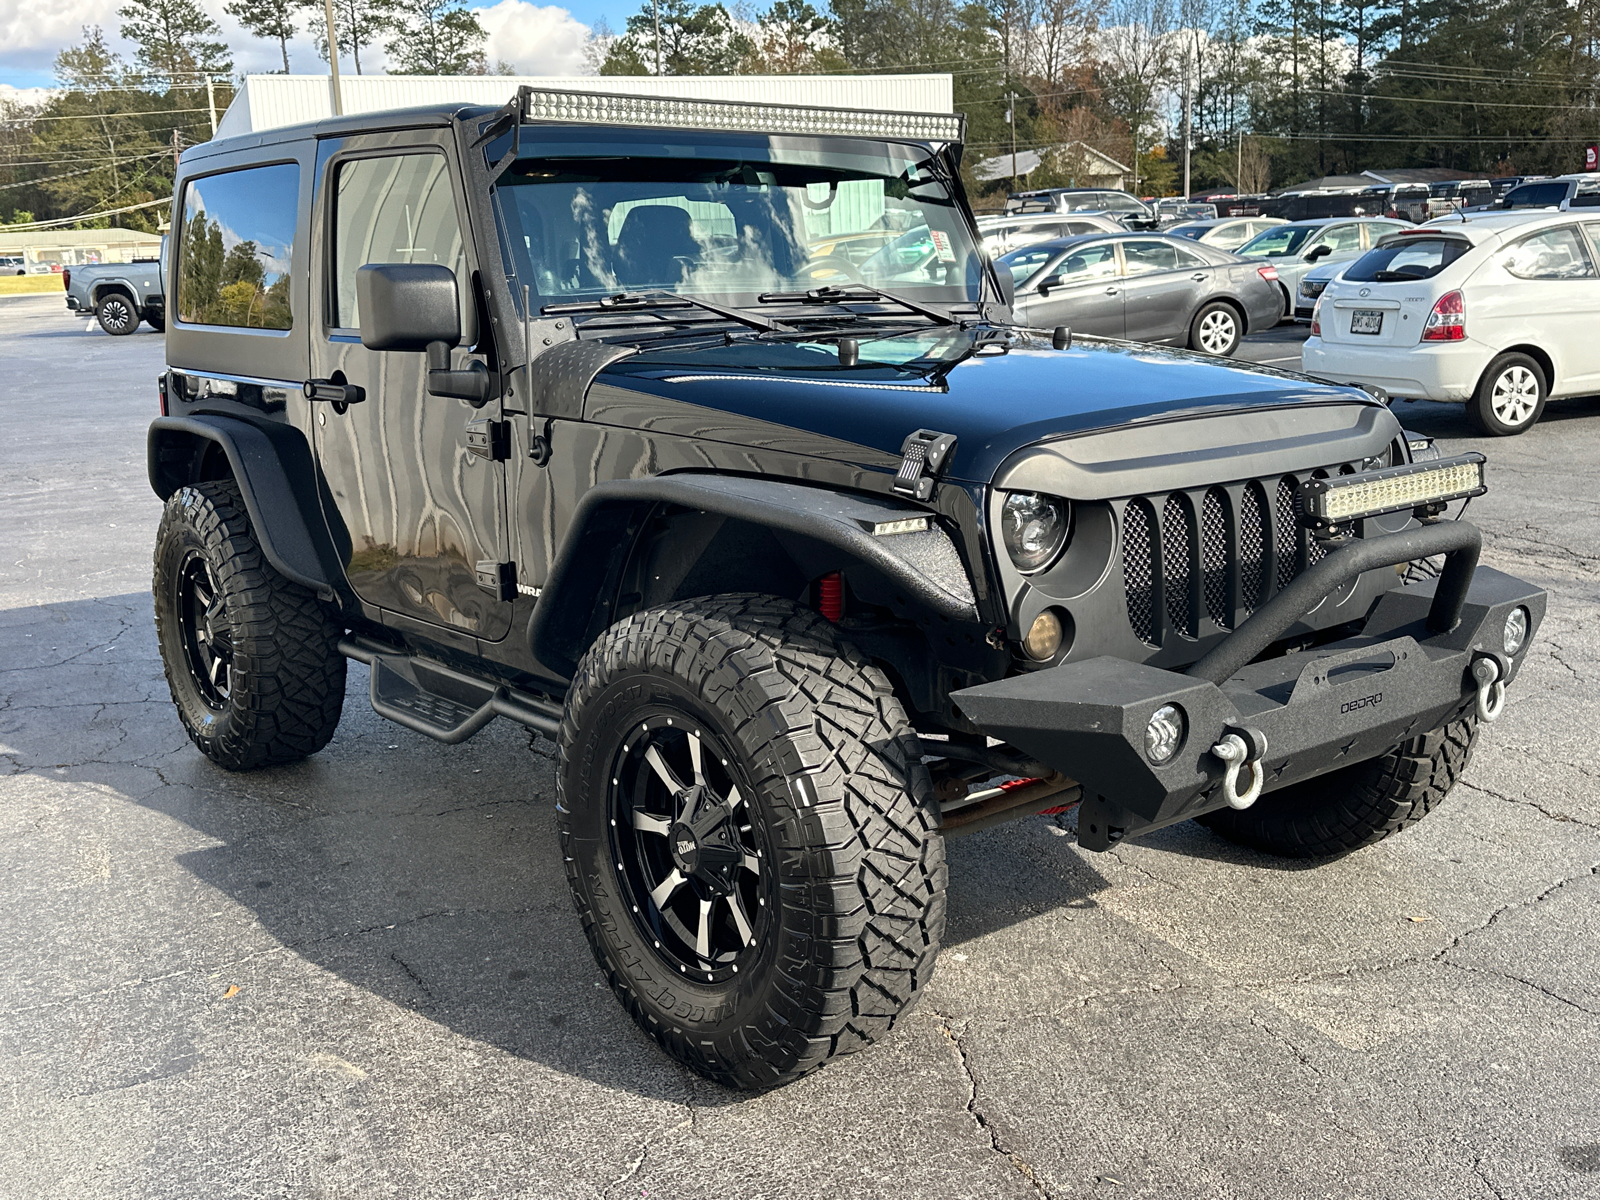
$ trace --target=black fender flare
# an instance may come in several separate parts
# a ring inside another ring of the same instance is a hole
[[[954,622],[978,623],[970,576],[956,546],[931,509],[887,498],[786,481],[696,473],[680,474],[599,483],[582,496],[529,622],[529,647],[540,663],[570,679],[591,639],[612,620],[610,595],[647,517],[660,506],[717,514],[818,542],[895,582],[921,608]],[[927,533],[880,535],[872,531],[883,523],[910,518],[929,518]]]
[[[240,489],[254,533],[268,561],[284,576],[317,592],[325,601],[337,598],[345,590],[341,555],[337,554],[319,504],[319,487],[310,448],[300,431],[282,423],[255,423],[239,418],[208,414],[188,417],[165,416],[152,421],[147,438],[147,469],[152,490],[164,501],[183,486],[196,482],[206,443],[220,448]]]

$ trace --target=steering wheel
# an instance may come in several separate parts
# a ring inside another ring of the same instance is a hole
[[[808,277],[814,276],[817,268],[831,268],[845,275],[852,282],[864,286],[868,286],[863,276],[856,266],[843,256],[831,254],[809,259],[796,274]]]

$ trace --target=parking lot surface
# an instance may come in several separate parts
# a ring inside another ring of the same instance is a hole
[[[1502,720],[1485,730],[1466,780],[1420,827],[1345,859],[1307,867],[1238,850],[1190,823],[1098,856],[1078,849],[1058,818],[1030,818],[951,844],[950,929],[935,983],[892,1039],[768,1096],[730,1094],[678,1068],[636,1030],[602,984],[573,912],[553,831],[552,746],[502,721],[462,747],[444,747],[378,719],[366,704],[367,671],[354,666],[341,730],[327,750],[297,766],[230,776],[192,749],[170,705],[153,636],[148,568],[159,506],[145,482],[144,428],[156,411],[161,337],[109,338],[50,297],[0,300],[0,454],[0,1197],[40,1197],[1222,1197],[1551,1198],[1600,1196],[1600,423],[1600,400],[1558,403],[1522,438],[1474,441],[1459,407],[1398,405],[1407,427],[1491,455],[1491,492],[1470,507],[1486,534],[1485,561],[1550,589],[1550,610]],[[1292,369],[1301,333],[1287,328],[1247,342],[1246,357]]]

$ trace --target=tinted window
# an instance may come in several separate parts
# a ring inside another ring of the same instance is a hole
[[[1528,184],[1514,188],[1507,192],[1504,198],[1503,206],[1507,208],[1516,207],[1541,207],[1556,206],[1567,199],[1568,185],[1565,181]]]
[[[1593,207],[1600,206],[1600,181],[1585,180],[1578,183],[1570,203],[1570,207]]]
[[[1131,276],[1162,271],[1176,270],[1179,264],[1174,245],[1164,242],[1126,241],[1123,245],[1127,274]]]
[[[1471,249],[1468,243],[1458,238],[1417,237],[1413,236],[1370,251],[1344,272],[1344,279],[1356,282],[1391,282],[1430,278]]]
[[[1053,272],[1061,284],[1083,283],[1117,276],[1117,271],[1114,242],[1103,242],[1083,248],[1068,255]]]
[[[1006,269],[1011,273],[1014,283],[1020,284],[1060,253],[1058,249],[1047,247],[1034,247],[1017,250],[1005,255],[998,260],[998,265]]]
[[[1176,257],[1178,266],[1183,269],[1208,268],[1213,265],[1210,261],[1198,253],[1180,245],[1172,247]]]
[[[1236,252],[1246,257],[1279,256],[1295,253],[1314,231],[1314,227],[1281,225],[1273,227],[1258,235]]]
[[[1168,234],[1198,240],[1202,237],[1210,226],[1199,224],[1191,225],[1177,225],[1166,231]],[[1213,244],[1222,244],[1218,236],[1212,239]]]
[[[1592,277],[1596,274],[1574,226],[1567,225],[1554,228],[1526,238],[1512,246],[1501,261],[1510,274],[1522,279],[1567,279]]]
[[[298,212],[299,168],[294,164],[278,164],[194,179],[185,184],[183,218],[178,251],[178,314],[181,321],[199,324],[287,330],[293,323],[289,291],[293,236]]]
[[[1315,245],[1329,245],[1336,254],[1357,251],[1360,247],[1360,227],[1356,225],[1337,225],[1329,228],[1316,239]]]
[[[467,283],[463,247],[444,156],[430,153],[347,161],[339,166],[335,207],[335,286],[334,325],[343,328],[358,328],[360,320],[356,292],[356,271],[367,263],[435,263],[451,267],[458,279],[458,295],[464,303],[470,292]]]

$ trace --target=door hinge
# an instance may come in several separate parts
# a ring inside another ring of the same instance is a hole
[[[471,454],[492,461],[507,461],[510,454],[510,421],[482,418],[467,422],[466,427],[467,448]]]
[[[920,428],[906,438],[902,447],[902,459],[891,490],[923,502],[931,498],[935,484],[935,477],[944,465],[957,440],[955,435]]]
[[[501,601],[510,601],[515,599],[518,592],[515,562],[478,561],[475,565],[475,574],[477,586]]]

